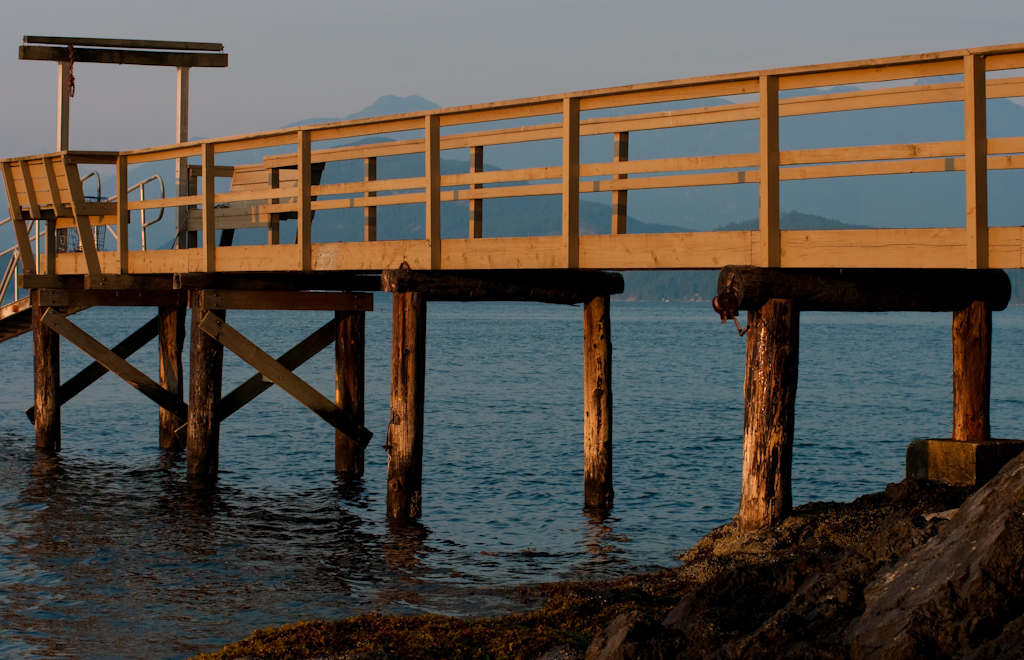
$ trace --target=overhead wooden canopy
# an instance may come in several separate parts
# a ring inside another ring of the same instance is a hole
[[[25,36],[19,50],[19,60],[68,61],[71,56],[69,46],[74,46],[74,60],[78,62],[127,64],[157,66],[192,67],[228,67],[228,55],[223,52],[223,45],[218,43],[128,40],[66,37]]]

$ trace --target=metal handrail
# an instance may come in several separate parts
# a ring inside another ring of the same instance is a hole
[[[165,199],[165,186],[161,176],[155,174],[128,188],[127,193],[134,192],[137,188],[140,192],[140,201],[145,201],[145,184],[149,183],[155,180],[159,183],[160,191],[160,199]],[[159,221],[164,217],[165,208],[159,208],[160,213],[157,218],[148,222],[145,219],[145,209],[141,209],[141,231],[142,249],[146,251],[146,229]],[[117,238],[117,233],[113,231],[111,226],[106,228]],[[116,201],[118,195],[114,195],[106,201]]]

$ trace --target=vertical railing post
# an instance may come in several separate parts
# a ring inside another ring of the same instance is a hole
[[[176,139],[176,143],[188,142],[189,138],[188,116],[189,96],[189,67],[177,67]],[[187,157],[180,157],[175,160],[175,176],[177,196],[181,197],[189,195],[189,184],[188,161]],[[176,229],[176,248],[183,249],[189,247],[186,224],[188,207],[180,204],[177,208]]]
[[[627,234],[627,190],[612,190],[612,202],[613,216],[611,234]],[[628,162],[628,146],[629,132],[618,132],[614,134],[613,157],[613,163]],[[628,178],[628,174],[613,174],[612,180],[624,180]]]
[[[297,242],[300,253],[300,270],[309,272],[312,268],[311,253],[311,222],[312,218],[311,203],[311,135],[309,130],[299,130],[297,139],[298,157],[298,176],[297,199],[298,206],[297,217]]]
[[[278,213],[268,213],[268,244],[272,245],[276,245],[280,243],[280,217]],[[273,189],[280,189],[280,169],[271,167],[268,171],[268,186]],[[272,198],[268,200],[268,204],[272,205],[280,203],[280,198]]]
[[[469,199],[469,238],[482,238],[482,221],[483,199]],[[483,156],[484,150],[484,146],[474,146],[470,148],[470,174],[484,172],[484,167]],[[470,190],[478,190],[483,188],[483,183],[470,183]]]
[[[425,116],[424,151],[425,149],[426,237],[430,252],[430,269],[441,269],[441,218],[440,195],[440,154],[439,115],[433,114]]]
[[[129,243],[128,228],[129,220],[128,197],[128,168],[127,155],[118,155],[117,160],[116,182],[118,235],[117,237],[119,272],[123,274],[129,272]],[[144,222],[144,210],[139,213]],[[143,227],[143,247],[145,238],[145,231]],[[145,224],[141,220],[140,226]]]
[[[580,103],[578,98],[564,98],[563,103],[562,132],[562,243],[565,268],[578,268],[579,262],[579,147]]]
[[[377,240],[377,206],[364,206],[364,240],[368,242],[372,242]],[[377,180],[377,161],[376,157],[368,157],[364,159],[364,182],[371,182]],[[364,198],[374,198],[378,194],[374,191],[368,191],[364,193]]]
[[[964,88],[966,207],[967,268],[988,269],[988,215],[987,162],[986,93],[985,58],[979,55],[969,54],[964,57]]]
[[[764,267],[781,267],[781,240],[779,222],[780,211],[779,197],[779,85],[777,76],[760,76],[760,123],[759,192],[760,201],[759,208],[760,247],[755,264]]]
[[[216,251],[215,204],[214,145],[210,141],[202,144],[202,214],[204,263],[206,272],[216,272]]]

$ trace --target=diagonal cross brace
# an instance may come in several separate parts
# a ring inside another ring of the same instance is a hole
[[[135,367],[93,338],[53,309],[49,308],[42,316],[41,321],[95,360],[108,370],[120,377],[137,390],[183,421],[187,420],[188,412],[187,405],[175,395],[166,390]]]
[[[208,311],[198,326],[208,334],[297,400],[341,432],[361,448],[366,448],[373,433],[356,422],[346,413],[278,361],[274,359],[217,316]]]
[[[66,403],[108,372],[108,368],[95,361],[60,386],[57,397],[58,406]],[[115,356],[126,359],[147,344],[159,334],[158,318],[154,318],[130,335],[111,350]],[[34,406],[25,411],[30,421],[34,424],[35,408]]]

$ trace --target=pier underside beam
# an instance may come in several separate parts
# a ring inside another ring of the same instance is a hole
[[[98,362],[94,361],[59,387],[57,397],[58,406],[62,406],[110,371]],[[158,335],[158,326],[159,318],[154,318],[130,335],[111,350],[113,354],[121,358],[126,359],[142,348]],[[35,420],[35,406],[24,411],[33,424]]]
[[[382,271],[380,289],[394,293],[422,293],[430,301],[531,301],[561,304],[575,304],[587,302],[596,296],[621,293],[624,289],[622,274],[600,271],[552,270],[426,271],[401,268]]]
[[[52,308],[46,310],[39,321],[76,346],[108,370],[118,376],[141,393],[180,419],[185,420],[188,414],[187,406],[183,401],[163,388],[124,359],[103,345]]]
[[[364,424],[365,366],[365,312],[336,312],[335,370],[336,392],[336,405],[350,416],[360,426]],[[360,476],[364,473],[364,447],[341,431],[336,429],[335,446],[335,470],[339,475]]]
[[[759,309],[750,311],[748,315],[744,393],[744,433],[741,500],[739,510],[739,525],[742,532],[778,523],[789,515],[792,509],[791,488],[791,471],[795,401],[798,371],[799,331],[799,310],[793,300],[770,299]]]
[[[426,342],[426,296],[421,293],[400,293],[393,294],[393,332],[391,378],[391,417],[387,433],[388,468],[387,517],[395,519],[407,519],[420,517],[422,504],[422,469]]]
[[[286,392],[341,432],[353,442],[364,448],[372,436],[370,431],[355,421],[346,413],[283,365],[264,352],[235,329],[228,325],[214,312],[207,312],[198,325],[198,330],[210,337],[214,341],[227,348]]]
[[[354,291],[380,291],[380,276],[343,273],[326,273],[248,273],[241,275],[226,273],[182,273],[173,275],[173,288],[178,289],[283,290]]]
[[[45,314],[52,310],[40,304],[39,290],[31,290],[30,295],[32,307],[33,348],[34,368],[34,421],[36,441],[36,447],[45,451],[56,452],[61,449],[61,433],[59,397],[58,389],[60,382],[59,359],[59,335],[42,321]]]

